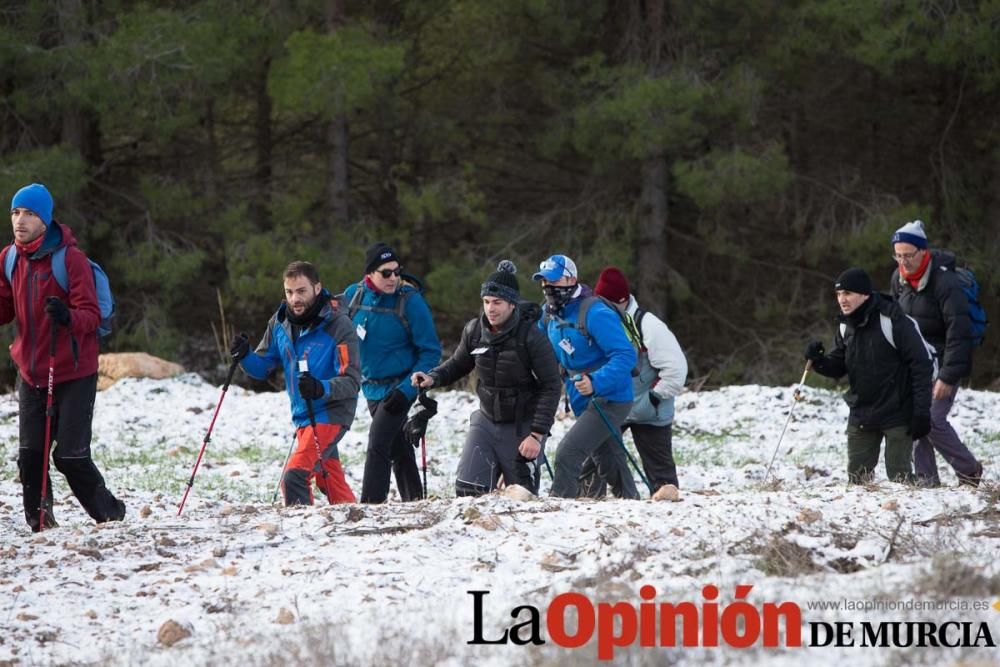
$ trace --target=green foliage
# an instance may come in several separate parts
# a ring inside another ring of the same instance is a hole
[[[629,67],[618,72],[613,88],[576,112],[575,148],[600,163],[612,158],[643,159],[669,151],[673,152],[689,147],[700,139],[705,130],[696,115],[707,94],[706,87],[694,77],[685,72],[655,78],[642,75]],[[601,77],[601,73],[590,73],[584,77],[590,80]]]
[[[675,163],[673,170],[679,191],[692,198],[699,208],[706,209],[729,205],[749,205],[764,201],[783,192],[791,182],[792,175],[788,160],[780,146],[771,145],[765,148],[760,155],[750,155],[738,147],[730,151],[713,151],[696,161]]]
[[[332,293],[358,279],[363,249],[374,239],[390,240],[425,280],[440,333],[449,340],[479,307],[478,285],[502,257],[516,260],[525,298],[538,296],[529,273],[553,251],[573,255],[586,282],[606,265],[617,265],[645,287],[657,287],[696,377],[712,372],[712,381],[786,381],[798,373],[801,332],[824,327],[833,312],[829,281],[848,265],[865,266],[880,283],[892,268],[888,237],[903,221],[926,220],[932,245],[948,245],[977,269],[988,308],[995,302],[1000,274],[990,269],[999,250],[1000,138],[994,116],[1000,102],[1000,2],[863,2],[859,0],[716,0],[671,4],[660,22],[644,3],[558,0],[436,0],[341,4],[344,14],[332,29],[324,2],[246,3],[235,0],[91,3],[74,15],[74,4],[32,1],[0,14],[0,151],[0,183],[6,196],[32,180],[46,183],[83,244],[110,272],[120,310],[113,346],[171,353],[202,347],[217,316],[216,289],[221,290],[229,321],[259,330],[281,299],[281,272],[291,259],[313,260]],[[330,220],[332,167],[343,157],[348,165],[350,222]],[[1000,356],[992,346],[976,358],[976,383],[1000,376]],[[331,130],[334,117],[347,128],[348,146],[336,149]]]
[[[291,35],[286,42],[287,56],[276,62],[269,77],[269,91],[279,108],[332,117],[349,109],[370,104],[379,85],[399,73],[403,65],[403,50],[400,46],[380,44],[364,26],[342,28],[330,34],[317,34],[310,30],[299,31]]]
[[[87,166],[79,155],[71,148],[59,144],[29,151],[7,154],[0,169],[0,196],[11,197],[19,189],[25,185],[35,182],[43,183],[52,194],[54,202],[54,217],[60,218],[60,201],[77,193],[85,186]]]

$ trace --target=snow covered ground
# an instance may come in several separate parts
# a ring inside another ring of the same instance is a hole
[[[0,484],[0,664],[314,664],[572,665],[597,662],[597,638],[576,649],[555,645],[547,624],[546,607],[560,594],[573,591],[597,602],[694,603],[703,626],[712,626],[708,585],[718,588],[718,617],[739,594],[758,611],[766,603],[795,602],[801,609],[802,647],[778,646],[641,648],[638,640],[614,651],[614,664],[635,664],[989,664],[1000,661],[999,649],[983,647],[981,622],[1000,643],[1000,565],[995,561],[1000,540],[997,473],[1000,456],[1000,394],[961,390],[952,421],[986,465],[987,479],[979,490],[958,487],[951,468],[941,466],[945,489],[913,489],[881,480],[867,487],[846,486],[844,428],[847,410],[836,393],[810,388],[796,411],[767,485],[761,484],[793,397],[788,387],[743,386],[683,395],[678,401],[674,444],[681,480],[682,502],[566,501],[547,498],[547,475],[540,500],[520,502],[498,495],[477,499],[454,499],[453,474],[474,398],[462,392],[437,393],[441,408],[428,433],[430,501],[372,506],[284,508],[270,502],[292,436],[285,394],[252,394],[234,386],[227,397],[183,516],[176,509],[220,392],[194,374],[169,381],[124,380],[97,396],[93,452],[111,487],[129,506],[125,522],[98,527],[81,511],[60,475],[54,475],[59,528],[34,536],[24,523],[16,468],[17,414],[13,395],[0,397],[0,438],[5,444]],[[967,622],[979,648],[862,648],[861,621]],[[474,596],[468,591],[482,591],[482,639],[497,640],[508,626],[528,620],[527,604],[539,608],[541,645],[474,645]],[[360,405],[358,419],[340,447],[349,482],[359,492],[369,417]],[[810,646],[817,623],[853,622],[854,647]],[[157,635],[169,620],[186,638],[168,647]],[[550,456],[570,421],[559,420],[548,449]],[[817,602],[859,606],[863,609],[810,609]]]

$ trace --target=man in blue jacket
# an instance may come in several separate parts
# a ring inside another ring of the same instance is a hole
[[[637,360],[636,353],[617,314],[593,295],[588,287],[578,284],[576,264],[565,255],[553,255],[541,263],[532,279],[541,283],[545,297],[545,312],[540,322],[566,375],[565,386],[567,397],[577,420],[557,448],[551,495],[573,499],[580,495],[578,478],[585,460],[592,455],[597,460],[600,473],[619,497],[639,498],[624,454],[615,436],[629,413],[633,402],[632,372]],[[599,405],[610,426],[605,422],[595,404]]]
[[[422,499],[423,491],[414,451],[403,436],[402,429],[418,390],[408,381],[413,373],[429,371],[440,363],[442,350],[428,306],[418,287],[403,281],[403,270],[398,257],[391,247],[383,243],[375,243],[366,250],[364,279],[345,290],[342,299],[353,322],[360,344],[363,392],[372,416],[361,497],[361,503],[383,503],[387,499],[390,482],[390,469],[394,473],[400,497],[405,501]]]
[[[282,365],[296,431],[297,446],[289,459],[282,477],[282,488],[286,505],[313,504],[311,482],[312,478],[331,503],[354,503],[355,497],[345,479],[337,445],[350,428],[355,415],[360,377],[358,342],[351,321],[331,303],[332,296],[322,287],[317,270],[310,262],[296,261],[288,265],[283,276],[285,300],[268,322],[267,329],[255,352],[251,352],[247,338],[241,335],[232,342],[231,355],[252,378],[265,379],[270,371]]]

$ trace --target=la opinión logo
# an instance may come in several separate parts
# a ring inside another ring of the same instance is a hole
[[[615,649],[637,644],[642,647],[717,647],[722,645],[745,649],[758,643],[765,647],[801,647],[801,609],[795,602],[765,603],[759,608],[746,601],[753,585],[736,585],[734,601],[722,605],[718,604],[719,588],[710,584],[702,587],[702,602],[655,602],[656,590],[652,585],[643,585],[638,592],[643,602],[594,602],[582,593],[570,592],[559,594],[546,606],[544,625],[548,637],[554,644],[566,648],[580,648],[596,637],[598,659],[613,660]],[[542,612],[534,605],[519,605],[509,612],[515,622],[493,638],[486,638],[483,626],[483,604],[489,590],[472,590],[466,592],[473,597],[473,639],[466,643],[474,645],[492,644],[539,645],[547,642],[542,636]],[[571,630],[568,620],[575,615],[575,627]],[[682,633],[677,634],[677,619],[682,623]],[[784,644],[779,631],[783,621]]]

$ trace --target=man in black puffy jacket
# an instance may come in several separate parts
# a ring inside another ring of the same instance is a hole
[[[412,375],[411,382],[421,388],[449,385],[477,370],[476,392],[481,406],[470,418],[470,428],[457,471],[456,496],[482,495],[496,488],[501,474],[506,485],[518,484],[537,494],[540,480],[539,467],[544,441],[553,423],[562,384],[557,360],[545,334],[535,325],[541,310],[536,304],[520,303],[516,266],[505,259],[481,286],[484,313],[469,321],[451,358],[428,373],[417,372]]]
[[[947,418],[956,397],[960,381],[972,373],[972,336],[970,332],[969,302],[955,268],[955,256],[948,252],[929,249],[922,221],[915,220],[898,229],[892,237],[893,253],[898,265],[891,279],[891,292],[902,310],[916,321],[923,336],[933,347],[940,366],[939,374],[933,382],[931,412],[931,431],[914,445],[913,457],[915,470],[919,483],[928,486],[940,486],[935,456],[935,449],[953,467],[961,484],[978,486],[983,472],[982,465],[965,445]]]
[[[890,481],[913,482],[911,455],[913,441],[925,436],[930,429],[931,380],[934,373],[933,355],[913,320],[907,317],[894,302],[873,292],[871,278],[862,269],[852,268],[842,273],[835,286],[837,299],[841,312],[833,350],[827,355],[820,340],[808,343],[805,355],[817,373],[836,379],[848,374],[849,390],[844,397],[850,409],[847,431],[848,457],[848,475],[850,483],[864,483],[870,479],[877,464],[881,442],[885,438],[885,468]]]

